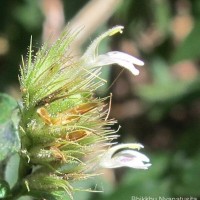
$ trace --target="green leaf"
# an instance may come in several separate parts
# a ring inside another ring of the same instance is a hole
[[[0,199],[3,199],[9,195],[10,191],[10,190],[9,186],[7,182],[3,180],[0,180]]]
[[[199,48],[200,44],[199,36],[200,34],[200,23],[196,23],[194,26],[194,27],[190,33],[182,43],[178,46],[176,50],[172,56],[172,62],[177,62],[182,60],[191,59],[195,59],[199,58],[200,54]]]
[[[20,159],[18,154],[14,154],[14,155],[10,157],[6,165],[5,174],[5,179],[8,183],[10,186],[11,189],[15,184],[17,181],[18,177],[18,173],[19,163]]]
[[[5,122],[9,120],[7,119],[10,119],[13,109],[17,107],[17,103],[15,99],[14,99],[8,95],[4,94],[0,94],[0,124],[4,123]]]
[[[14,152],[17,152],[19,150],[20,144],[18,136],[18,134],[15,129],[13,124],[12,121],[7,121],[9,122],[0,125],[0,161],[4,160],[7,156]]]
[[[1,112],[0,117],[0,161],[1,161],[7,157],[10,154],[18,150],[20,146],[20,144],[18,134],[16,129],[18,122],[19,119],[16,113],[13,113],[13,111],[17,106],[17,102],[11,97],[5,94],[0,94],[0,108]]]

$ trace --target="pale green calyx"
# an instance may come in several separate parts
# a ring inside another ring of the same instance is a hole
[[[127,69],[134,75],[138,75],[139,74],[139,70],[135,68],[134,64],[135,65],[143,66],[144,64],[144,62],[126,53],[121,52],[117,51],[112,51],[105,54],[98,55],[98,47],[101,41],[108,36],[111,36],[119,32],[121,34],[124,27],[122,26],[117,26],[109,30],[101,35],[96,39],[93,42],[89,47],[85,53],[82,58],[87,64],[88,65],[93,68],[103,66],[114,64],[118,64],[118,65]]]
[[[141,169],[148,169],[151,165],[149,158],[145,155],[133,149],[138,149],[143,148],[143,145],[135,143],[132,143],[128,144],[122,144],[116,145],[107,150],[102,157],[100,161],[100,166],[106,168],[112,168],[127,167]]]

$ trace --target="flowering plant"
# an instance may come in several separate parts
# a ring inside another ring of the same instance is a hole
[[[59,39],[49,48],[46,43],[36,54],[34,58],[32,54],[32,40],[30,44],[28,58],[26,62],[22,59],[19,78],[22,95],[22,102],[19,106],[19,120],[17,127],[20,144],[18,151],[20,158],[18,181],[16,185],[5,193],[5,197],[13,199],[14,196],[29,195],[36,198],[55,199],[61,199],[66,192],[69,198],[73,199],[73,192],[83,189],[73,187],[73,182],[86,179],[98,175],[93,169],[98,167],[111,168],[123,167],[124,166],[141,169],[147,169],[151,165],[148,158],[144,155],[135,150],[144,147],[140,144],[119,144],[113,146],[112,142],[118,135],[109,126],[117,122],[113,120],[108,120],[109,109],[105,107],[104,100],[94,96],[95,90],[106,82],[100,76],[102,66],[113,64],[117,64],[127,69],[134,75],[138,75],[139,72],[134,65],[143,65],[144,63],[138,59],[132,56],[122,52],[114,51],[98,55],[98,46],[103,39],[114,34],[122,32],[123,26],[116,26],[96,38],[83,55],[78,59],[70,54],[70,45],[72,45],[77,33],[65,30]],[[4,189],[9,187],[4,184]]]

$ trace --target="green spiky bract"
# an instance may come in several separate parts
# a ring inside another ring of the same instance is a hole
[[[53,199],[62,199],[62,194],[60,197],[59,192],[68,194],[69,198],[73,199],[73,193],[76,189],[71,184],[75,181],[83,180],[93,176],[92,169],[98,158],[103,152],[102,147],[108,145],[115,136],[112,136],[113,130],[108,127],[115,122],[106,120],[107,111],[104,104],[104,99],[95,98],[94,93],[97,88],[101,86],[104,82],[99,76],[101,72],[101,68],[96,68],[92,66],[85,60],[70,55],[70,48],[77,33],[65,30],[61,37],[50,48],[46,43],[33,57],[32,44],[32,40],[29,49],[29,54],[26,61],[22,60],[20,83],[23,101],[21,108],[21,120],[19,124],[21,143],[21,152],[20,175],[23,180],[21,185],[25,194],[40,198]]]

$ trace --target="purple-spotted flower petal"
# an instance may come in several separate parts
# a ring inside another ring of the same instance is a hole
[[[140,169],[148,169],[151,165],[149,158],[145,155],[133,149],[139,149],[144,147],[140,144],[118,144],[120,145],[116,145],[107,150],[103,155],[100,162],[100,166],[106,168],[111,168],[128,167]]]

